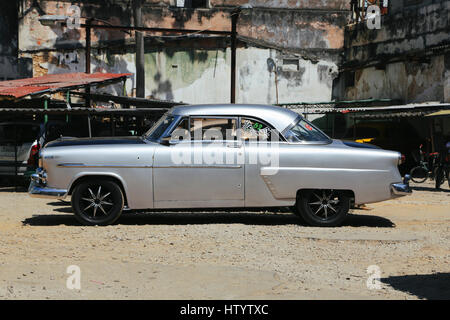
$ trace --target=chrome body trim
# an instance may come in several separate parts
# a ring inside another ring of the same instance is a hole
[[[393,195],[398,196],[403,196],[408,195],[412,193],[412,191],[409,185],[410,177],[410,175],[406,174],[403,180],[403,183],[395,183],[391,185],[391,191]]]
[[[408,195],[412,193],[412,191],[409,185],[407,184],[402,183],[398,183],[396,184],[392,184],[391,186],[391,190],[394,195],[401,196]]]
[[[198,165],[193,165],[179,166],[175,165],[169,166],[144,166],[122,165],[97,165],[77,164],[73,164],[68,163],[64,164],[58,164],[57,167],[78,168],[193,168],[191,169],[200,168],[204,169],[206,168],[213,169],[222,168],[229,169],[233,169],[242,168],[242,166],[240,165],[229,165],[225,166],[217,165],[218,166],[212,165],[208,166]]]
[[[68,190],[64,189],[59,189],[47,187],[43,185],[39,184],[33,179],[30,184],[28,190],[28,192],[31,197],[40,198],[62,199],[63,199],[67,196]]]
[[[63,164],[58,164],[57,167],[76,168],[152,168],[152,166],[148,166],[144,165],[140,166],[132,165],[92,165],[84,164],[78,163],[80,164],[70,163],[61,163]]]
[[[190,165],[180,166],[172,165],[170,166],[155,166],[152,168],[163,168],[168,169],[166,168],[181,169],[238,169],[242,168],[242,165],[228,165],[224,166],[220,165]]]

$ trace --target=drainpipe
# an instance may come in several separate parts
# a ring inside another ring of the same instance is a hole
[[[230,102],[233,104],[237,103],[236,102],[236,58],[237,36],[237,23],[241,9],[237,8],[238,9],[233,10],[231,14],[232,25],[231,28],[231,84],[231,93]]]
[[[136,97],[145,98],[145,67],[144,44],[144,38],[142,32],[135,31],[136,51]],[[142,27],[142,0],[133,0],[134,25],[136,27]]]
[[[48,110],[48,101],[46,98],[44,101],[44,110]],[[46,124],[48,121],[48,117],[47,113],[45,113],[44,118],[44,123]]]

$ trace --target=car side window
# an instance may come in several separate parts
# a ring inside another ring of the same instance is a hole
[[[179,123],[176,128],[172,131],[171,135],[171,139],[180,141],[185,140],[190,140],[191,138],[189,130],[189,118],[183,118]]]
[[[211,117],[212,118],[191,117],[190,122],[190,126],[191,136],[193,140],[213,141],[224,140],[237,140],[237,118]]]
[[[254,141],[270,141],[273,137],[277,141],[279,141],[279,136],[275,129],[274,129],[268,124],[256,119],[241,117],[241,139],[245,141],[251,140]]]

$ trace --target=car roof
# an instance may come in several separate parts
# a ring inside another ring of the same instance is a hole
[[[174,115],[185,116],[244,116],[258,118],[265,121],[274,126],[274,128],[281,132],[295,121],[300,115],[294,111],[284,108],[274,106],[266,105],[242,104],[210,104],[206,105],[197,105],[177,106],[172,108],[169,112]]]

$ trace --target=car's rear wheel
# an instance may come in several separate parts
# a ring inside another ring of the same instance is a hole
[[[299,214],[308,225],[322,227],[333,227],[341,225],[347,216],[350,207],[351,199],[352,199],[348,192],[337,190],[303,190],[299,195],[296,205]]]
[[[71,201],[75,216],[82,224],[89,225],[108,225],[114,223],[121,215],[124,205],[124,197],[121,189],[115,182],[107,180],[87,180],[78,184],[73,191]]]

